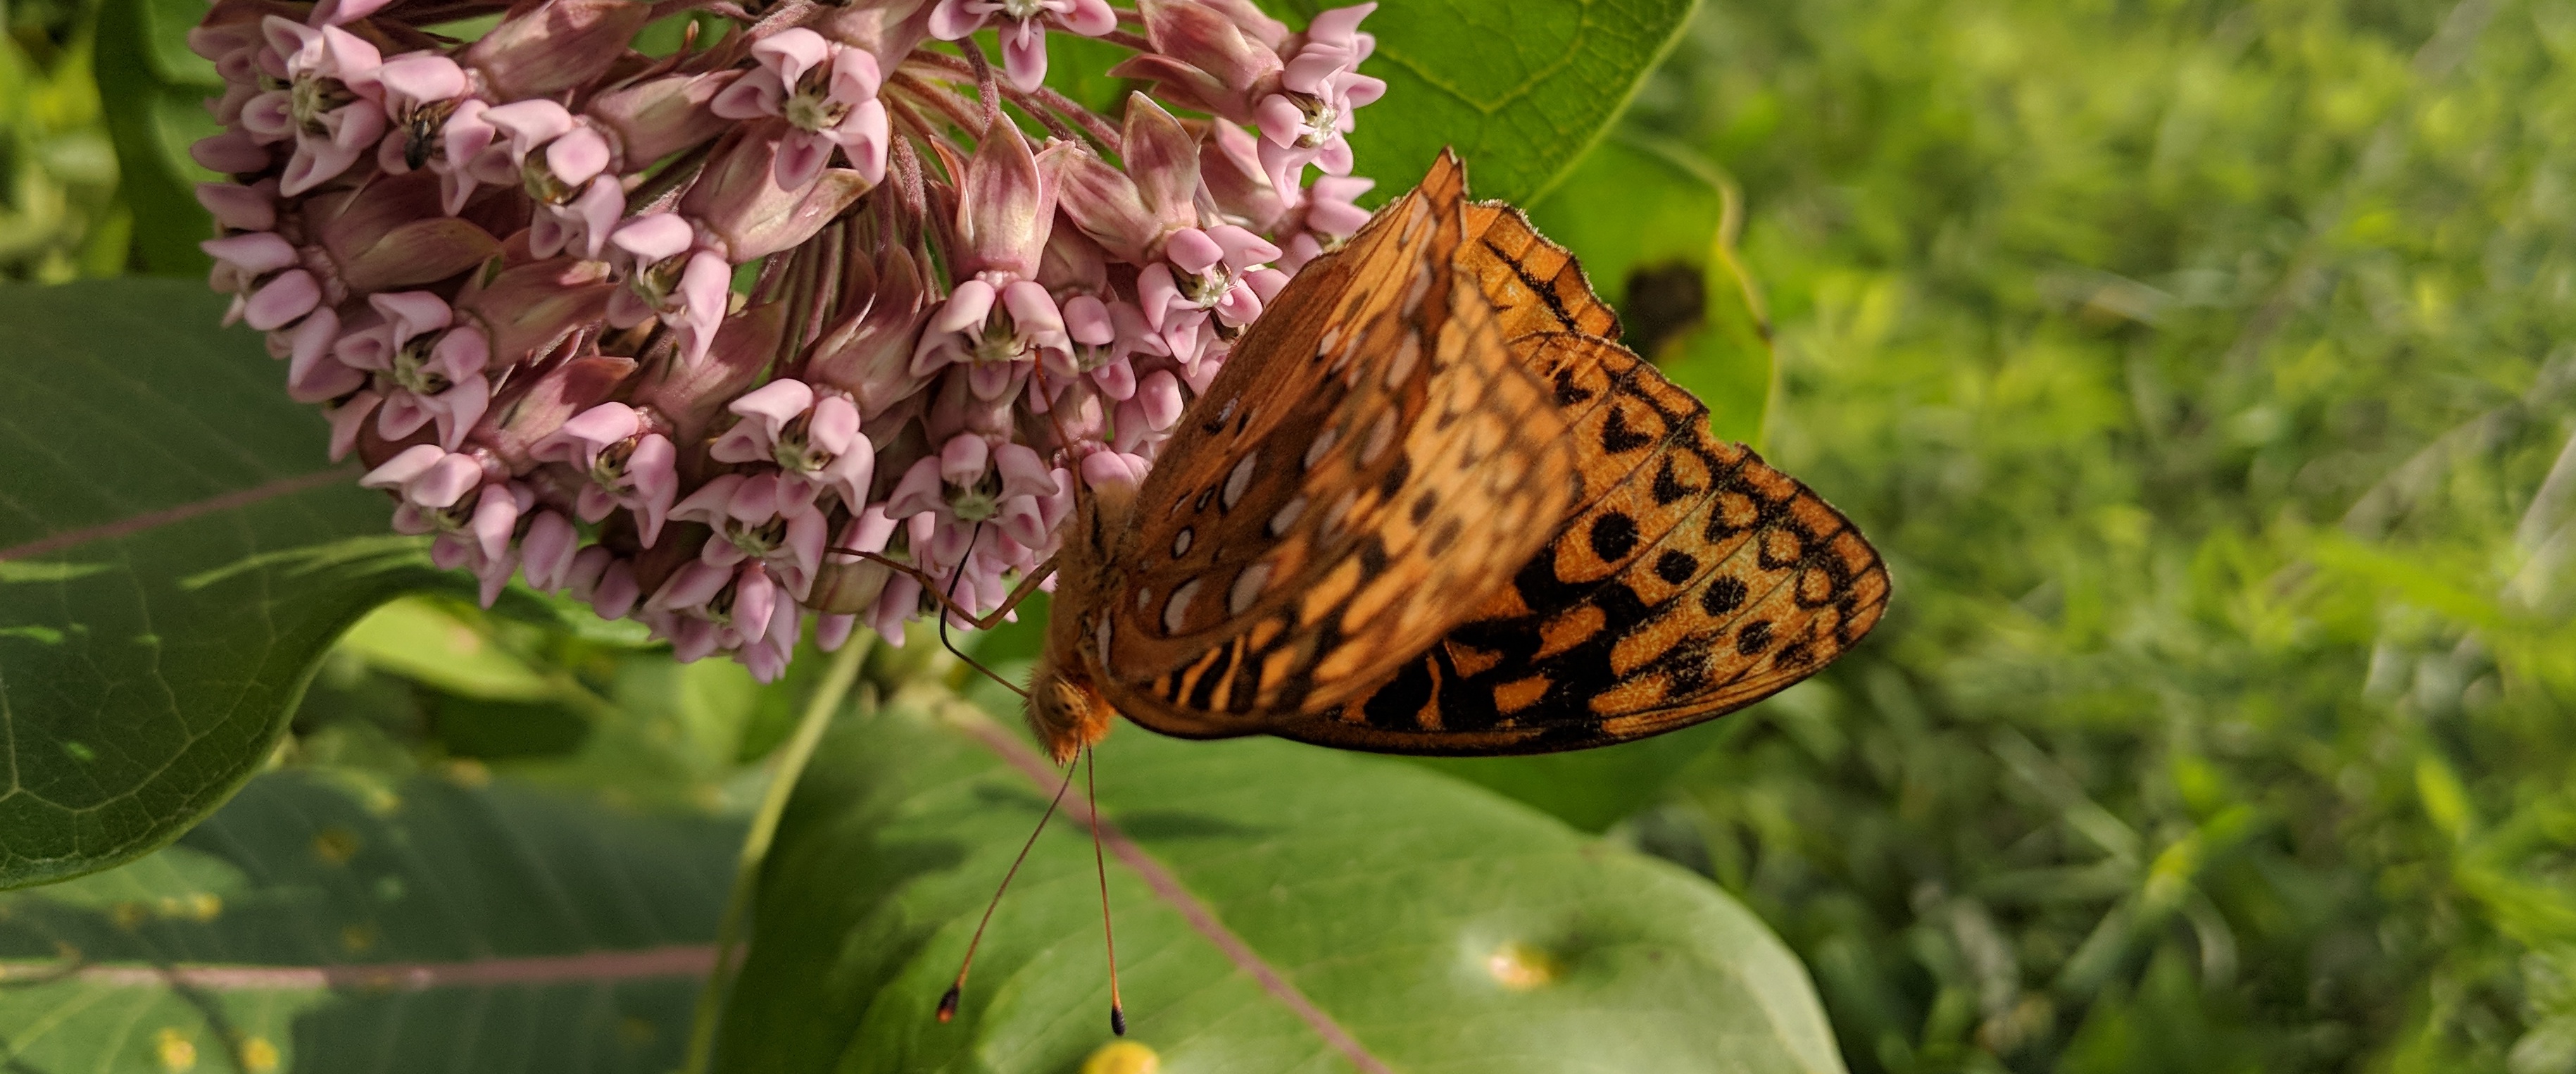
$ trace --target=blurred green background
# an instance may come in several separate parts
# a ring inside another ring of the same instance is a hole
[[[1887,555],[1899,587],[1890,619],[1864,647],[1818,680],[1652,754],[1609,754],[1590,778],[1668,778],[1647,808],[1585,818],[1717,880],[1778,929],[1812,969],[1850,1066],[1865,1071],[2576,1070],[2576,749],[2568,732],[2576,665],[2567,565],[2576,537],[2576,87],[2576,7],[2569,4],[1816,0],[1794,5],[1708,4],[1604,151],[1651,155],[1730,192],[1739,278],[1711,257],[1725,300],[1647,312],[1655,267],[1649,234],[1601,237],[1649,180],[1617,161],[1582,167],[1543,204],[1639,328],[1705,319],[1741,354],[1768,321],[1777,361],[1677,367],[1682,379],[1772,377],[1768,417],[1731,426],[1849,512]],[[738,813],[757,784],[738,769],[784,737],[792,714],[725,664],[671,671],[618,636],[539,627],[545,608],[493,616],[419,597],[373,619],[324,668],[285,760],[510,773],[604,797]],[[91,71],[91,11],[66,0],[11,0],[0,24],[0,274],[47,282],[144,266]],[[582,723],[563,709],[636,709],[636,719]],[[419,660],[443,642],[483,664]]]

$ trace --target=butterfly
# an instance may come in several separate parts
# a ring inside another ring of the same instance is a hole
[[[1709,435],[1706,406],[1614,340],[1619,324],[1566,251],[1540,236],[1516,208],[1467,200],[1463,164],[1446,152],[1419,186],[1378,212],[1342,249],[1305,266],[1237,343],[1226,366],[1189,408],[1142,486],[1098,488],[1080,498],[1053,564],[1058,586],[1026,708],[1030,726],[1061,764],[1107,734],[1117,713],[1161,733],[1198,739],[1262,733],[1331,747],[1408,754],[1497,755],[1589,748],[1674,730],[1741,708],[1807,677],[1857,643],[1879,620],[1890,590],[1882,560],[1844,515],[1742,446]]]

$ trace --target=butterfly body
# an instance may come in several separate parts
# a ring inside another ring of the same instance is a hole
[[[1661,732],[1740,707],[1813,672],[1873,626],[1886,595],[1885,571],[1849,523],[1800,484],[1707,432],[1706,407],[1613,341],[1617,318],[1593,296],[1569,256],[1537,236],[1514,209],[1465,202],[1463,170],[1446,154],[1420,188],[1389,205],[1343,250],[1307,266],[1236,346],[1228,365],[1181,417],[1179,430],[1141,487],[1107,488],[1083,497],[1057,559],[1058,590],[1029,706],[1030,724],[1061,760],[1107,733],[1114,712],[1167,735],[1214,737],[1260,733],[1377,752],[1488,754],[1583,748]]]

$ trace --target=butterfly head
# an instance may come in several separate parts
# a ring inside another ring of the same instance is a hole
[[[1026,702],[1026,714],[1032,732],[1044,743],[1057,764],[1067,764],[1077,757],[1082,749],[1103,739],[1110,729],[1115,710],[1082,673],[1057,661],[1051,654],[1039,666]]]

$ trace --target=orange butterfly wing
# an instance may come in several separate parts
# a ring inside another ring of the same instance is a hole
[[[1847,519],[1808,489],[1739,445],[1720,443],[1707,433],[1707,408],[1635,355],[1588,330],[1617,325],[1566,254],[1508,211],[1493,218],[1485,241],[1462,251],[1462,264],[1477,272],[1502,321],[1524,327],[1513,347],[1528,369],[1551,384],[1568,423],[1588,493],[1553,532],[1546,548],[1516,572],[1512,585],[1367,696],[1328,714],[1284,718],[1270,732],[1320,744],[1385,752],[1473,755],[1543,752],[1609,744],[1671,730],[1733,711],[1801,680],[1857,643],[1879,621],[1890,588],[1882,562]]]
[[[1156,731],[1201,737],[1271,730],[1284,715],[1333,709],[1368,690],[1509,582],[1575,500],[1581,481],[1549,388],[1515,362],[1486,299],[1455,266],[1463,237],[1463,172],[1446,156],[1421,187],[1384,211],[1344,251],[1298,275],[1236,349],[1227,367],[1191,407],[1135,502],[1132,530],[1114,554],[1087,633],[1094,681],[1116,709]]]

